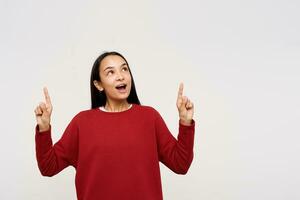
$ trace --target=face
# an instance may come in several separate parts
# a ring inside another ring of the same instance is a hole
[[[117,55],[109,55],[104,58],[101,62],[99,69],[99,73],[100,79],[102,81],[94,81],[94,85],[96,86],[98,90],[103,91],[103,89],[105,93],[107,98],[107,101],[116,102],[120,102],[127,101],[127,99],[130,93],[131,85],[131,77],[128,66],[123,58]]]

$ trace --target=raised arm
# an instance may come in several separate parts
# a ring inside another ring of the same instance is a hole
[[[51,134],[51,127],[50,122],[52,110],[52,106],[50,97],[47,88],[44,88],[45,102],[41,102],[36,108],[34,112],[36,117],[37,124],[35,132],[36,156],[37,161],[38,165],[40,171],[43,176],[52,176],[58,173],[65,168],[70,165],[76,167],[77,163],[78,149],[78,127],[75,118],[71,121],[58,142],[53,145]]]
[[[194,135],[195,123],[192,117],[193,117],[194,108],[193,104],[187,97],[183,96],[183,84],[181,83],[179,88],[177,100],[177,106],[179,113],[180,120],[179,121],[179,132],[176,140],[167,127],[162,117],[157,113],[156,122],[155,121],[156,132],[158,147],[159,160],[167,166],[171,170],[178,174],[186,174],[192,162],[193,158]]]

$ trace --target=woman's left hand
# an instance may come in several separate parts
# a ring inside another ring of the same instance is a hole
[[[193,116],[194,112],[194,106],[192,102],[185,96],[183,96],[183,83],[180,83],[177,100],[176,104],[178,109],[180,119],[180,123],[184,125],[191,125],[192,123]]]

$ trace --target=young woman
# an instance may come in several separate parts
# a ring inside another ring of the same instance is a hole
[[[193,118],[194,108],[193,104],[187,97],[183,96],[183,84],[180,84],[177,100],[177,106],[179,114],[179,132],[177,141],[171,134],[160,114],[153,107],[140,105],[131,71],[125,58],[117,52],[106,52],[97,58],[92,69],[90,82],[91,92],[92,108],[78,113],[70,122],[59,141],[53,145],[51,135],[51,127],[50,123],[52,108],[50,97],[46,88],[44,88],[45,102],[38,105],[35,110],[35,114],[37,122],[35,138],[36,146],[36,155],[39,169],[43,176],[52,176],[69,166],[73,166],[76,170],[75,182],[78,200],[163,200],[159,161],[178,174],[186,174],[193,160],[194,129],[195,125]]]

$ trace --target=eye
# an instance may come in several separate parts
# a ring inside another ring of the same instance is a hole
[[[128,69],[129,68],[125,67],[124,66],[123,71],[128,71]]]
[[[107,75],[113,74],[114,73],[113,70],[109,70],[107,73]]]

